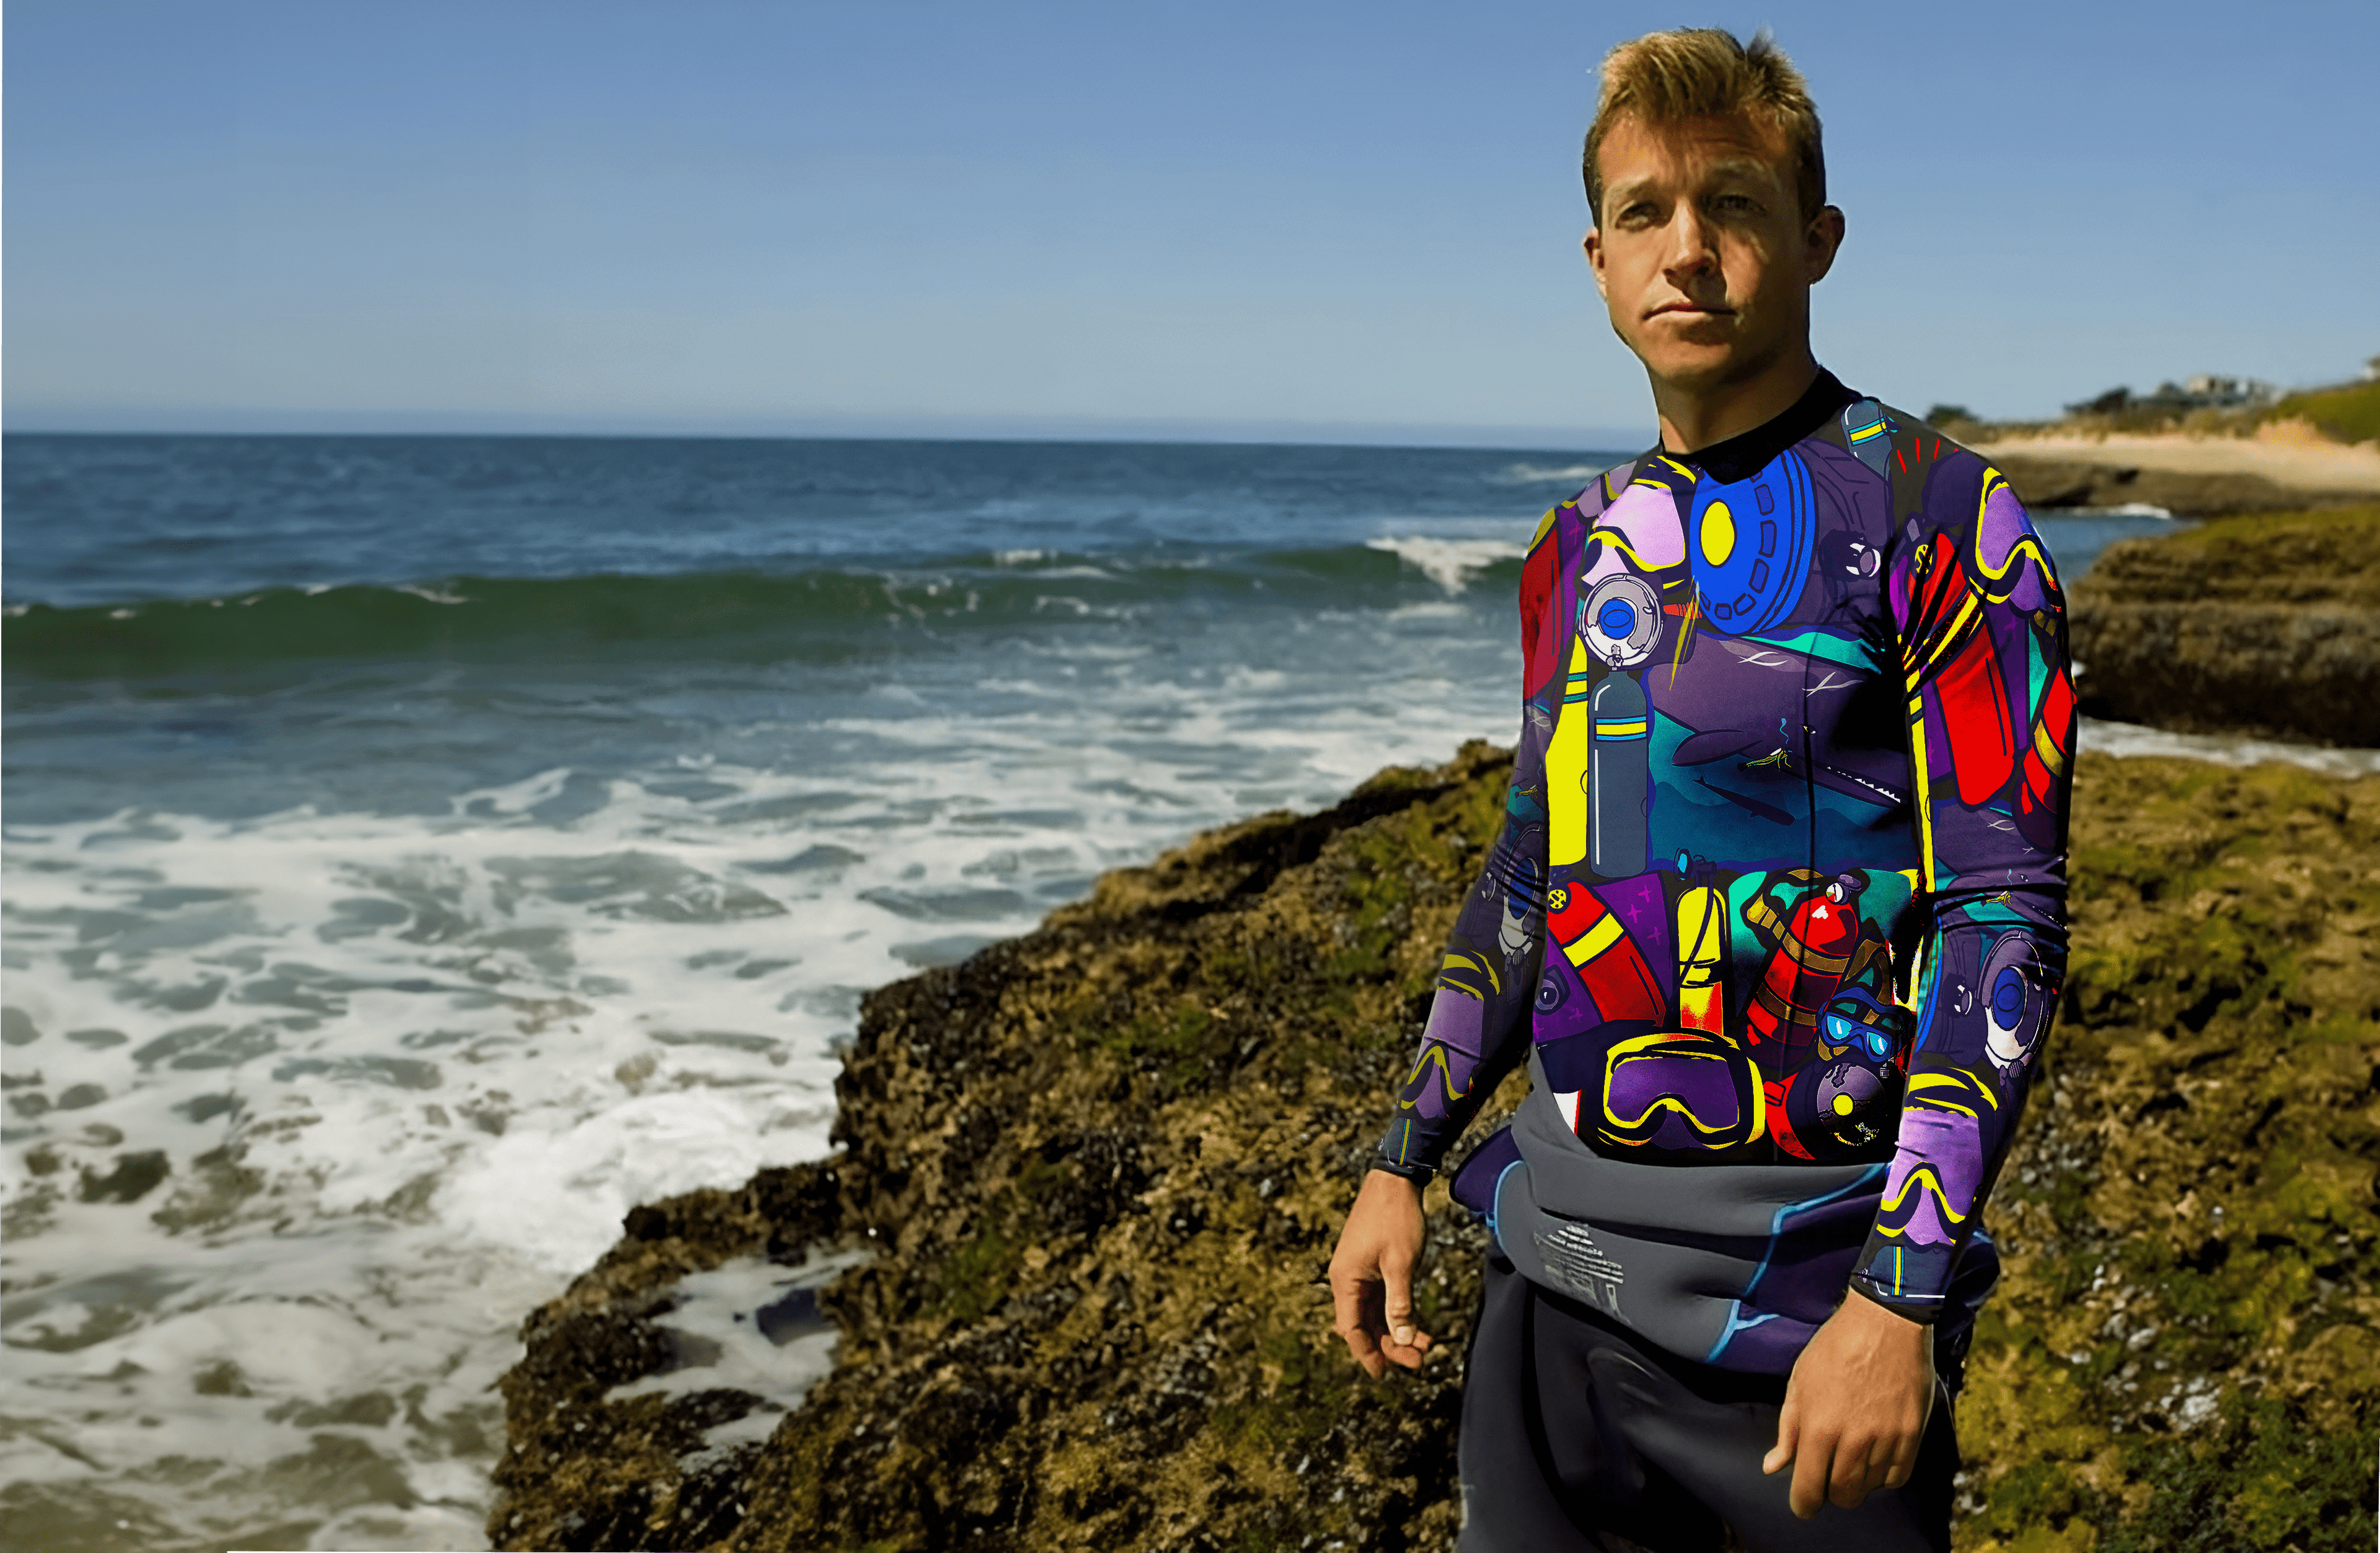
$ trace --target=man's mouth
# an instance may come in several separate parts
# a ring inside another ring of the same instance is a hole
[[[1663,304],[1651,310],[1646,316],[1650,318],[1670,314],[1713,317],[1732,315],[1734,309],[1723,307],[1706,307],[1682,300]]]

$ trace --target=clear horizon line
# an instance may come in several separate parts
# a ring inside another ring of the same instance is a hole
[[[1038,442],[1124,442],[1484,448],[1515,451],[1606,452],[1643,445],[1650,433],[1562,426],[1206,418],[824,413],[686,416],[500,411],[36,406],[0,410],[0,430],[8,433],[81,435],[621,436],[689,439],[887,440]]]

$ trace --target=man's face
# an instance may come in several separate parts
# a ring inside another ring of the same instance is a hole
[[[1597,226],[1585,239],[1585,251],[1616,332],[1656,379],[1689,393],[1706,393],[1755,377],[1787,355],[1807,347],[1809,287],[1828,270],[1843,232],[1840,212],[1830,207],[1805,220],[1785,138],[1741,117],[1706,117],[1654,125],[1629,116],[1612,126],[1598,150],[1605,191]]]

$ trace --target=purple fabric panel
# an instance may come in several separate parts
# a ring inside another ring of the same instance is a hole
[[[1899,1146],[1882,1199],[1891,1205],[1909,1186],[1912,1176],[1924,1168],[1939,1182],[1949,1207],[1972,1225],[1973,1208],[1983,1183],[1984,1163],[1980,1120],[1976,1117],[1912,1107],[1902,1113]],[[1966,1231],[1943,1218],[1931,1193],[1921,1184],[1900,1203],[1899,1209],[1886,1208],[1885,1219],[1900,1222],[1905,1241],[1918,1245],[1957,1244]]]
[[[1436,992],[1423,1039],[1436,1042],[1476,1062],[1485,1056],[1485,1037],[1486,1005],[1478,999],[1450,988],[1441,988]]]

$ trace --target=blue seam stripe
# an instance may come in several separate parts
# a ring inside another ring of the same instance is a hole
[[[1757,1268],[1746,1284],[1742,1296],[1731,1302],[1728,1320],[1706,1358],[1706,1363],[1717,1363],[1720,1354],[1735,1334],[1775,1317],[1776,1313],[1768,1313],[1747,1321],[1741,1317],[1744,1301],[1754,1293],[1770,1264],[1782,1232],[1783,1222],[1790,1214],[1819,1207],[1860,1191],[1887,1169],[1884,1163],[1871,1165],[1860,1177],[1831,1193],[1799,1202],[1780,1206],[1773,1215],[1768,1243]]]
[[[1500,1250],[1504,1250],[1499,1229],[1498,1209],[1504,1183],[1513,1171],[1524,1167],[1525,1160],[1516,1159],[1509,1163],[1500,1171],[1491,1190],[1488,1209],[1486,1219],[1487,1225]]]

